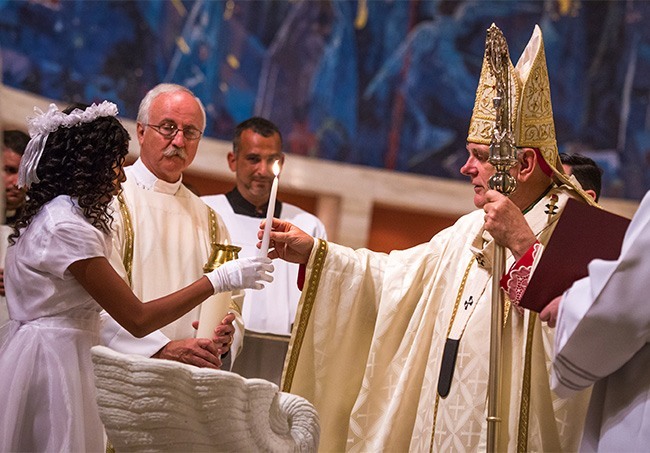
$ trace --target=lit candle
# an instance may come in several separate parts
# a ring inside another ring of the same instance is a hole
[[[273,164],[272,170],[275,176],[272,184],[270,196],[267,211],[266,221],[260,251],[260,256],[266,257],[268,254],[270,239],[270,235],[275,207],[279,180],[278,176],[280,172],[280,167],[279,162],[277,159]]]

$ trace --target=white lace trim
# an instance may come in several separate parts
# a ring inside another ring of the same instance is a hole
[[[68,114],[62,113],[54,103],[50,104],[46,113],[35,106],[36,116],[28,118],[28,128],[31,139],[26,148],[19,169],[18,186],[28,188],[33,183],[40,182],[36,172],[41,157],[49,134],[61,127],[73,127],[79,124],[91,122],[100,117],[113,116],[118,114],[117,105],[108,101],[104,101],[99,104],[93,104],[84,110],[75,109]]]

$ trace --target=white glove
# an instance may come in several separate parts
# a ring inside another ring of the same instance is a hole
[[[273,272],[274,268],[271,258],[265,257],[255,257],[253,258],[242,258],[225,262],[216,269],[205,275],[210,281],[214,289],[214,294],[239,289],[250,288],[259,290],[264,287],[262,281],[269,282],[273,282],[273,277],[267,273]]]

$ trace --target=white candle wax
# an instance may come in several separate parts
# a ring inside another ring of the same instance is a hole
[[[228,312],[231,300],[231,291],[227,291],[212,296],[205,300],[201,305],[198,330],[197,329],[196,338],[205,338],[212,339],[214,335],[214,330],[222,321]]]
[[[270,240],[270,235],[272,224],[274,211],[276,202],[279,180],[278,176],[280,171],[279,161],[275,161],[273,165],[273,172],[275,176],[273,181],[267,210],[266,221],[259,255],[264,257],[268,255],[268,252]]]

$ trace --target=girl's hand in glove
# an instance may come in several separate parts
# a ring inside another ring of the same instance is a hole
[[[214,294],[227,291],[238,289],[250,288],[258,290],[264,287],[263,282],[272,282],[273,278],[270,274],[274,269],[271,259],[266,257],[254,257],[252,258],[242,258],[235,260],[228,261],[209,273],[205,274],[210,281],[214,289]]]

